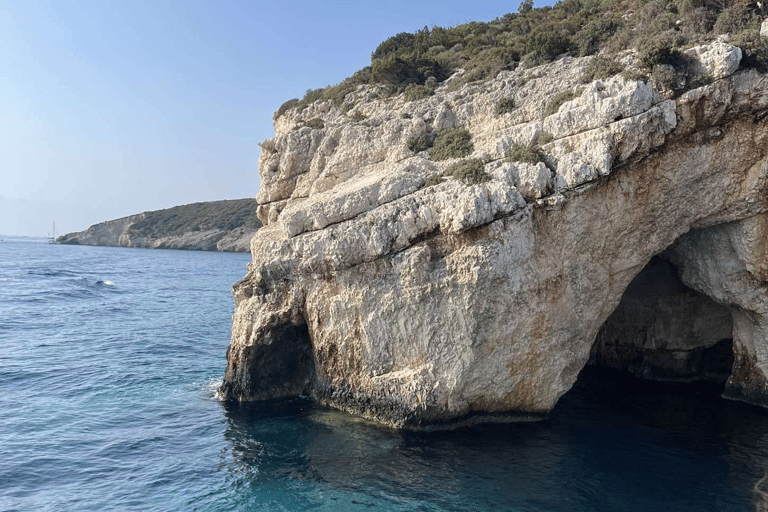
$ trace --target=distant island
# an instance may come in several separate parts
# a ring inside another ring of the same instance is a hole
[[[62,244],[195,250],[235,252],[248,252],[251,238],[261,226],[256,214],[257,202],[252,198],[243,199],[202,202],[178,206],[167,209],[146,212],[96,224],[83,231],[66,234],[57,238],[56,242]]]

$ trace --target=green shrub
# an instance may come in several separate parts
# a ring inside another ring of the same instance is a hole
[[[548,132],[542,132],[542,133],[538,138],[537,144],[540,145],[544,145],[554,140],[554,135]]]
[[[434,138],[431,134],[427,133],[423,133],[415,137],[411,138],[407,141],[407,148],[415,153],[417,153],[424,151],[432,147]]]
[[[325,126],[323,120],[319,118],[313,118],[303,123],[306,124],[304,125],[313,129],[323,129]]]
[[[429,153],[431,159],[436,161],[454,158],[462,158],[471,154],[474,149],[474,145],[472,141],[470,132],[463,128],[458,127],[441,130],[436,133],[431,149]]]
[[[383,58],[391,54],[396,54],[400,51],[410,49],[413,45],[417,36],[410,33],[402,32],[389,38],[380,44],[372,54],[372,60]]]
[[[316,117],[295,126],[293,129],[296,130],[307,127],[314,129],[323,129],[325,125],[322,119]]]
[[[677,76],[673,68],[665,65],[655,65],[651,75],[651,79],[655,87],[660,90],[666,90],[676,92],[681,92],[681,85]]]
[[[592,55],[598,52],[603,45],[616,31],[621,24],[616,21],[604,18],[599,18],[590,21],[579,31],[573,36],[573,43],[578,49],[579,56],[585,56]]]
[[[693,89],[711,84],[714,80],[710,74],[698,74],[696,75],[688,76],[685,84],[687,89]]]
[[[496,106],[494,111],[496,116],[498,116],[512,112],[516,108],[514,98],[505,98],[499,101]]]
[[[432,175],[425,181],[424,188],[432,186],[437,185],[445,181],[445,178],[440,175]]]
[[[532,145],[530,146],[517,143],[514,143],[507,153],[508,162],[520,162],[533,164],[544,161],[544,154],[538,146]]]
[[[718,33],[734,33],[751,28],[756,28],[762,19],[751,9],[744,5],[734,5],[723,10],[718,17],[713,30]]]
[[[404,91],[404,99],[409,102],[418,100],[426,98],[434,94],[436,88],[424,85],[409,84]]]
[[[529,12],[533,9],[533,0],[523,0],[523,1],[519,6],[517,11],[521,14],[525,14]]]
[[[468,71],[452,80],[449,88],[456,89],[464,84],[494,78],[500,71],[548,63],[562,53],[585,56],[600,53],[611,56],[628,49],[637,50],[648,73],[658,64],[685,65],[680,59],[679,49],[712,40],[716,32],[729,32],[733,34],[757,28],[758,17],[752,8],[730,0],[563,0],[550,7],[528,9],[529,2],[524,2],[519,13],[509,13],[487,23],[471,22],[448,28],[436,27],[422,29],[412,33],[400,33],[382,42],[371,55],[370,64],[339,84],[321,89],[309,90],[302,100],[288,102],[277,111],[280,116],[290,108],[303,109],[313,101],[331,101],[341,104],[361,84],[381,86],[375,94],[381,97],[404,92],[409,85],[423,86],[438,85],[459,67]],[[753,67],[763,65],[762,43],[755,39],[751,43],[752,53],[745,51],[745,65]],[[595,77],[616,71],[610,68],[594,70]],[[412,88],[407,98],[418,98],[424,91]]]
[[[732,44],[741,48],[743,52],[743,57],[740,66],[744,68],[754,68],[762,73],[768,73],[768,38],[762,37],[757,29],[746,29],[736,34],[732,40]]]
[[[674,66],[679,65],[681,58],[681,54],[679,50],[675,48],[673,42],[665,38],[660,38],[649,42],[641,48],[639,56],[641,65],[646,68],[651,69],[658,64],[668,64]]]
[[[545,108],[544,115],[545,118],[557,112],[562,105],[566,102],[571,100],[575,98],[579,95],[579,92],[575,90],[565,90],[567,91],[562,91],[552,96]]]
[[[401,57],[391,54],[383,58],[374,60],[371,65],[371,76],[374,82],[392,85],[403,89],[410,84],[423,85],[431,76],[438,82],[442,81],[450,75],[449,71],[439,62],[429,56],[412,56],[408,55]]]
[[[647,75],[640,71],[635,69],[628,69],[621,73],[622,77],[627,81],[636,80],[642,80],[644,81],[648,79]]]
[[[290,109],[298,105],[300,101],[298,98],[294,98],[288,100],[281,105],[278,109],[276,113],[277,119]]]
[[[360,112],[356,111],[350,116],[350,120],[354,122],[360,122],[365,120],[369,118],[368,117]]]
[[[572,43],[570,37],[560,31],[545,27],[539,27],[539,29],[531,33],[526,43],[525,52],[536,66],[542,64],[553,61],[560,54],[567,52]]]
[[[490,176],[485,172],[483,162],[478,159],[466,159],[454,163],[449,166],[443,174],[446,176],[451,176],[457,179],[464,181],[466,185],[471,185],[490,181]]]
[[[692,41],[699,42],[701,36],[710,33],[713,29],[718,16],[715,12],[703,7],[697,7],[686,10],[680,18],[681,22],[678,26],[681,31]]]
[[[592,59],[585,69],[585,71],[580,80],[584,83],[590,82],[594,80],[604,80],[620,73],[624,70],[624,66],[619,62],[614,59],[599,56]]]

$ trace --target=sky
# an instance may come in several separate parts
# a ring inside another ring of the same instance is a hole
[[[0,0],[0,235],[48,236],[55,221],[58,234],[83,230],[96,223],[146,211],[201,201],[254,197],[258,189],[258,142],[272,136],[272,114],[287,98],[302,97],[306,90],[336,84],[370,63],[371,52],[385,39],[400,32],[413,32],[427,26],[453,26],[470,21],[487,21],[517,10],[519,3],[508,2],[345,0],[280,2],[268,1],[126,0],[112,1],[68,0]],[[552,3],[537,0],[536,7]]]

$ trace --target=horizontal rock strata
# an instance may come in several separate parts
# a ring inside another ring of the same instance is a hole
[[[226,373],[219,393],[228,400],[252,400],[303,395],[395,427],[424,428],[498,419],[542,418],[554,407],[589,359],[596,338],[610,344],[599,332],[619,306],[629,285],[656,255],[662,254],[678,280],[670,297],[648,299],[654,308],[662,304],[669,318],[700,307],[716,312],[715,326],[672,327],[647,339],[631,335],[622,350],[677,349],[681,363],[667,367],[647,350],[635,362],[638,373],[688,370],[692,380],[702,363],[692,355],[730,339],[734,361],[726,386],[727,396],[768,405],[768,317],[766,236],[768,200],[768,75],[737,69],[741,51],[720,41],[690,53],[716,80],[672,99],[658,94],[647,82],[616,77],[583,85],[579,81],[590,58],[564,58],[543,67],[501,72],[495,80],[450,91],[446,83],[432,97],[416,101],[374,98],[367,86],[348,96],[346,110],[327,102],[288,112],[275,120],[276,137],[261,143],[259,213],[264,226],[252,240],[248,275],[233,287],[236,305]],[[471,184],[455,178],[437,179],[456,160],[437,161],[408,149],[408,139],[458,126],[469,131],[475,149],[467,157],[481,160],[489,180]],[[540,144],[544,160],[533,164],[505,159],[509,149],[536,143]],[[576,96],[550,115],[543,115],[550,97],[570,88]],[[495,105],[511,97],[518,108],[496,116]],[[613,362],[629,367],[627,354],[618,353]],[[323,129],[305,126],[305,121],[320,117]],[[704,339],[686,345],[681,339],[704,333]],[[629,324],[653,326],[652,318]],[[622,58],[630,66],[635,57],[630,53]]]

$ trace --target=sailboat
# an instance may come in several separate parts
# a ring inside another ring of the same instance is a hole
[[[54,222],[53,220],[52,234],[53,235],[48,238],[48,243],[55,243],[57,237],[56,232],[55,220]]]

